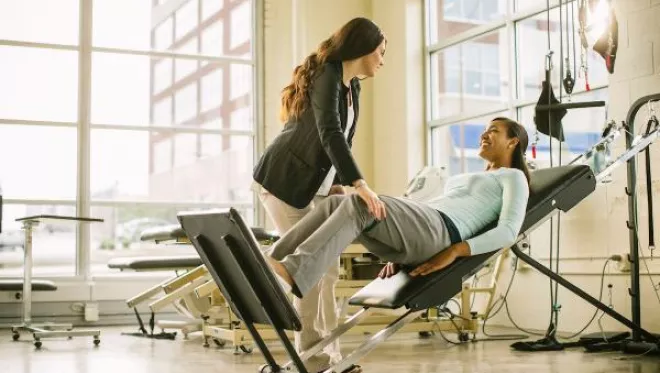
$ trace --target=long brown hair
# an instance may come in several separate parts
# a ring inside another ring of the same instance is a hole
[[[525,156],[526,150],[528,146],[528,135],[526,129],[516,121],[506,117],[496,117],[490,122],[501,122],[507,126],[507,138],[517,138],[519,141],[514,150],[512,156],[512,167],[521,170],[524,174],[529,185],[530,179],[530,175]]]
[[[283,89],[281,98],[280,121],[285,122],[292,117],[296,118],[300,116],[308,104],[308,91],[317,73],[326,62],[338,62],[355,59],[371,53],[386,39],[377,25],[367,18],[358,17],[351,20],[343,26],[330,37],[319,44],[316,51],[308,56],[301,65],[297,66],[294,70],[291,83]]]

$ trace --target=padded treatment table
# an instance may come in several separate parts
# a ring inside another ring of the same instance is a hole
[[[169,241],[174,241],[178,243],[189,243],[186,234],[180,225],[169,225],[165,226],[152,228],[146,230],[141,233],[141,241],[154,241],[157,243]],[[277,233],[257,227],[252,227],[251,230],[258,241],[263,242],[275,242],[279,237]]]
[[[21,279],[0,279],[0,291],[14,291],[23,292],[23,287],[24,281]],[[31,280],[31,291],[53,291],[57,290],[57,286],[54,282],[45,280]]]
[[[193,255],[159,256],[121,257],[111,259],[107,264],[109,268],[122,270],[145,271],[184,270],[189,270],[197,267],[203,264],[199,256]],[[148,229],[141,233],[141,241],[155,241],[156,243],[170,241],[175,241],[178,243],[189,243],[185,234],[180,225],[171,225],[167,226],[159,227]],[[251,230],[258,241],[263,242],[275,242],[279,237],[276,233],[268,231],[262,228],[252,227]]]
[[[352,297],[350,303],[363,308],[328,336],[299,356],[283,330],[301,330],[301,321],[259,250],[257,241],[236,210],[230,208],[230,212],[181,212],[178,218],[184,230],[234,312],[243,320],[268,363],[260,368],[261,372],[274,372],[280,369],[253,324],[267,324],[273,326],[292,360],[281,368],[287,369],[294,367],[300,372],[307,372],[302,362],[313,356],[351,328],[367,315],[371,308],[395,308],[405,307],[409,310],[326,372],[341,372],[345,370],[408,322],[420,316],[426,308],[443,304],[461,291],[462,282],[487,264],[500,250],[457,260],[449,267],[426,276],[411,278],[405,268],[396,275],[386,279],[376,279]],[[574,165],[539,170],[532,172],[529,198],[526,217],[516,243],[526,238],[529,232],[560,211],[568,211],[595,190],[596,178],[587,165]]]
[[[198,255],[181,255],[177,256],[151,256],[129,257],[120,257],[111,259],[107,264],[109,268],[122,270],[147,271],[178,270],[185,270],[195,268],[203,264]]]

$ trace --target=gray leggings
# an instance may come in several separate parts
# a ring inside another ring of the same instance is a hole
[[[345,248],[356,240],[372,253],[386,261],[407,265],[418,265],[451,245],[449,233],[442,217],[438,211],[426,205],[404,198],[379,196],[385,205],[387,218],[377,222],[370,214],[366,205],[357,194],[329,196],[296,224],[273,245],[270,255],[277,260],[281,261],[295,282],[294,293],[300,297],[305,295],[321,278],[331,265],[336,265],[337,260]]]

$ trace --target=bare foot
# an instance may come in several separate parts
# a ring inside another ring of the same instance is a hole
[[[293,282],[294,282],[291,276],[286,269],[282,263],[267,255],[266,256],[269,264],[276,274],[280,276],[289,286],[293,286]]]

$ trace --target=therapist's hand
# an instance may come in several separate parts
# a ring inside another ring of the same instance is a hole
[[[428,260],[417,267],[409,273],[412,277],[419,276],[423,276],[445,268],[454,262],[459,257],[471,255],[469,246],[465,241],[455,244],[435,255]]]
[[[376,193],[372,191],[366,183],[361,184],[355,189],[360,198],[365,202],[368,208],[371,215],[377,220],[381,220],[386,218],[385,204],[381,201]]]
[[[332,185],[329,191],[329,195],[342,195],[347,194],[343,185],[338,184],[336,185]]]

